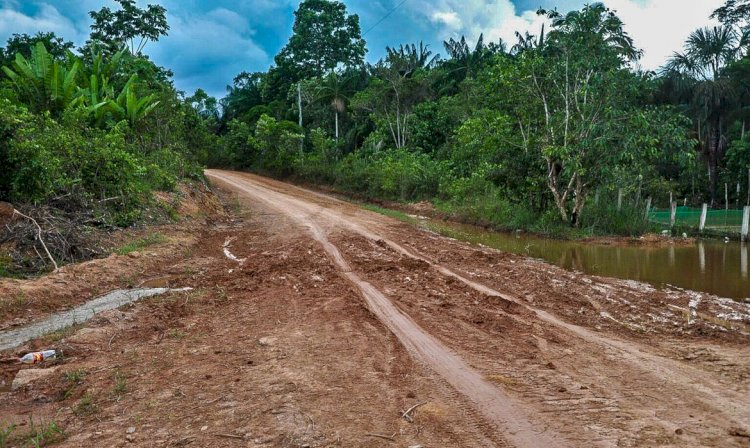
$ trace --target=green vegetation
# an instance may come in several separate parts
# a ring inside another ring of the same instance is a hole
[[[114,381],[113,392],[115,396],[118,400],[127,392],[126,378],[124,374],[118,371],[114,375]]]
[[[10,446],[33,447],[37,448],[47,446],[61,441],[65,439],[65,433],[61,427],[54,421],[43,424],[35,423],[31,417],[24,433],[22,435],[18,430],[18,426],[14,424],[9,425],[0,429],[0,448],[10,447]]]
[[[182,177],[200,177],[201,165],[241,169],[328,186],[357,198],[398,201],[430,201],[441,211],[462,220],[505,229],[523,229],[555,235],[637,234],[659,228],[646,219],[646,199],[663,208],[670,197],[685,200],[692,206],[744,203],[750,196],[747,190],[750,147],[746,131],[750,96],[750,9],[748,0],[729,1],[712,14],[722,25],[696,30],[678,52],[656,73],[637,69],[641,54],[615,12],[598,2],[567,13],[539,9],[547,24],[537,35],[517,33],[517,42],[448,39],[444,58],[420,41],[387,48],[383,59],[369,64],[358,18],[336,0],[303,0],[296,11],[292,35],[266,72],[240,72],[220,101],[200,89],[188,97],[173,88],[170,71],[153,63],[143,51],[169,31],[164,8],[155,4],[140,10],[133,0],[117,0],[120,8],[92,11],[91,38],[79,49],[52,33],[14,35],[0,53],[0,134],[0,165],[10,168],[0,172],[0,200],[68,211],[97,226],[126,226],[139,220],[153,190],[171,190]],[[75,255],[56,249],[54,256],[64,262]]]
[[[150,246],[158,244],[163,244],[169,240],[163,235],[159,233],[153,233],[145,237],[131,242],[119,248],[114,252],[120,255],[126,255],[133,252],[141,250]]]
[[[98,408],[91,393],[87,393],[73,406],[72,410],[75,415],[81,417],[90,415],[94,414],[98,412]]]
[[[347,15],[343,4],[335,1],[307,0],[300,3],[292,36],[268,72],[240,73],[222,101],[224,113],[219,119],[220,149],[209,157],[208,164],[242,169],[329,186],[355,197],[384,200],[433,202],[439,210],[463,220],[505,229],[524,229],[555,235],[621,234],[634,235],[660,228],[645,218],[646,198],[664,206],[670,196],[720,206],[717,184],[742,181],[742,190],[729,192],[730,201],[744,201],[750,157],[745,137],[745,104],[750,95],[748,41],[742,37],[750,18],[745,2],[729,2],[713,14],[724,24],[716,29],[698,30],[688,39],[684,54],[677,54],[657,73],[634,70],[641,55],[615,12],[597,2],[568,13],[540,10],[550,24],[537,35],[519,34],[517,43],[449,39],[444,44],[447,56],[444,60],[421,42],[387,49],[386,56],[375,64],[363,64],[357,16]],[[338,40],[326,39],[333,30],[346,30]],[[612,206],[621,190],[623,199],[621,207]]]
[[[85,240],[91,230],[127,226],[144,219],[144,209],[152,204],[151,193],[156,190],[171,191],[182,178],[202,179],[202,164],[215,137],[213,130],[188,98],[173,86],[170,71],[156,65],[143,53],[146,43],[157,40],[167,33],[166,12],[161,6],[149,6],[144,10],[137,8],[133,0],[119,0],[120,8],[114,11],[106,7],[90,13],[93,20],[91,37],[81,49],[52,33],[14,35],[0,52],[0,201],[10,202],[43,225],[43,233],[57,262],[73,262],[96,255]],[[11,227],[1,229],[0,241],[14,241],[10,262],[0,261],[0,275],[36,272],[43,268],[33,250],[41,250],[34,229],[28,222],[15,221]]]

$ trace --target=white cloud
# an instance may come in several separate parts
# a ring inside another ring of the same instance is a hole
[[[446,11],[444,12],[436,12],[432,14],[431,19],[434,23],[437,23],[443,25],[449,29],[455,30],[459,30],[462,28],[463,24],[461,19],[457,13],[453,11]]]
[[[633,38],[636,46],[645,51],[640,63],[644,68],[653,70],[662,66],[675,51],[681,51],[684,43],[689,34],[699,27],[717,24],[708,18],[714,10],[724,4],[724,0],[702,0],[698,1],[672,0],[649,0],[645,1],[623,0],[604,0],[605,5],[616,11],[625,24],[625,29]]]
[[[647,69],[655,69],[661,66],[674,51],[679,51],[688,35],[697,28],[715,23],[708,19],[712,11],[723,4],[723,0],[603,0],[606,6],[616,11],[625,24],[625,29],[634,39],[636,45],[645,51],[640,64]],[[426,20],[438,27],[438,38],[442,40],[463,35],[473,41],[483,32],[486,41],[495,41],[500,37],[511,45],[516,43],[515,31],[538,35],[541,27],[548,20],[537,15],[535,10],[518,11],[511,0],[414,0],[407,3],[409,12],[417,20]],[[581,0],[580,6],[587,2]]]
[[[53,32],[67,40],[79,42],[81,37],[87,33],[87,29],[81,32],[73,21],[61,14],[59,10],[54,6],[47,4],[41,4],[38,11],[33,15],[27,15],[17,10],[13,7],[14,3],[5,3],[0,11],[0,42],[4,42],[13,34],[20,33],[35,34],[40,31],[47,32]]]
[[[438,26],[438,39],[458,38],[465,35],[469,41],[474,41],[483,33],[486,41],[496,41],[501,38],[511,45],[516,42],[515,31],[523,32],[528,31],[534,34],[538,33],[541,25],[545,19],[536,15],[535,11],[526,11],[517,15],[515,5],[509,0],[422,0],[408,3],[411,13],[419,19],[426,19]]]

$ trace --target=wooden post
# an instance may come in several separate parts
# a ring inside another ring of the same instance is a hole
[[[750,222],[750,206],[745,206],[743,210],[743,217],[742,222],[741,237],[742,241],[747,241],[748,233]]]
[[[676,202],[672,202],[670,206],[671,206],[670,221],[670,228],[675,226],[674,225],[676,220],[676,212],[677,204]]]
[[[648,222],[649,219],[649,215],[651,206],[652,197],[648,197],[646,201],[645,214],[645,218]]]
[[[707,208],[708,206],[705,202],[702,206],[702,209],[700,217],[699,226],[699,231],[703,231],[705,227],[705,224],[707,216]]]
[[[739,208],[739,204],[740,198],[741,188],[740,183],[738,180],[736,187],[736,193],[737,197],[736,202],[736,208]]]
[[[728,183],[725,183],[725,209],[727,212],[729,208],[728,199]]]
[[[622,188],[619,188],[618,191],[618,195],[617,210],[620,211],[622,206],[622,199],[623,195]]]

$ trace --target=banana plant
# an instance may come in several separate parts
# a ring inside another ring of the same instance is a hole
[[[92,56],[92,63],[87,77],[87,85],[80,89],[86,107],[90,114],[93,124],[99,127],[105,126],[107,122],[112,121],[116,122],[126,120],[133,126],[150,113],[158,104],[153,94],[139,99],[136,93],[138,82],[138,76],[133,74],[117,93],[112,85],[116,83],[117,77],[121,75],[121,62],[126,50],[122,50],[106,60],[101,52]]]
[[[67,61],[63,63],[54,59],[48,52],[42,42],[38,42],[31,50],[30,59],[28,59],[18,52],[11,67],[4,66],[2,69],[11,81],[18,95],[19,100],[28,106],[33,112],[41,112],[48,111],[54,115],[58,115],[68,107],[75,106],[83,102],[78,97],[78,77],[81,66],[80,60],[69,53]]]
[[[155,94],[148,95],[144,97],[138,98],[135,91],[137,79],[137,75],[132,75],[115,100],[109,100],[109,107],[112,113],[119,118],[128,120],[131,125],[134,125],[153,111],[156,106],[160,103],[155,100],[156,96]]]

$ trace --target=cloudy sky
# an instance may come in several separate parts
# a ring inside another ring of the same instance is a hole
[[[169,35],[157,43],[150,44],[145,50],[154,61],[173,70],[177,87],[190,93],[200,86],[214,96],[223,96],[227,85],[239,71],[266,70],[291,33],[293,12],[300,0],[149,0],[166,6],[171,30]],[[375,61],[382,56],[387,45],[425,41],[435,51],[442,50],[442,40],[465,35],[473,40],[484,32],[486,40],[505,39],[512,42],[515,30],[538,32],[541,22],[535,12],[539,6],[564,11],[580,8],[586,0],[344,0],[350,13],[358,13],[368,47],[368,60]],[[707,16],[725,0],[603,0],[606,5],[617,11],[637,45],[645,51],[641,64],[650,70],[659,67],[673,51],[679,50],[688,34],[696,28],[711,24]],[[110,0],[0,0],[0,43],[14,33],[34,33],[41,30],[52,31],[77,44],[83,43],[88,36],[90,22],[88,11],[115,4]],[[372,27],[397,6],[395,10],[377,26]],[[145,6],[148,0],[138,0],[139,6]]]

